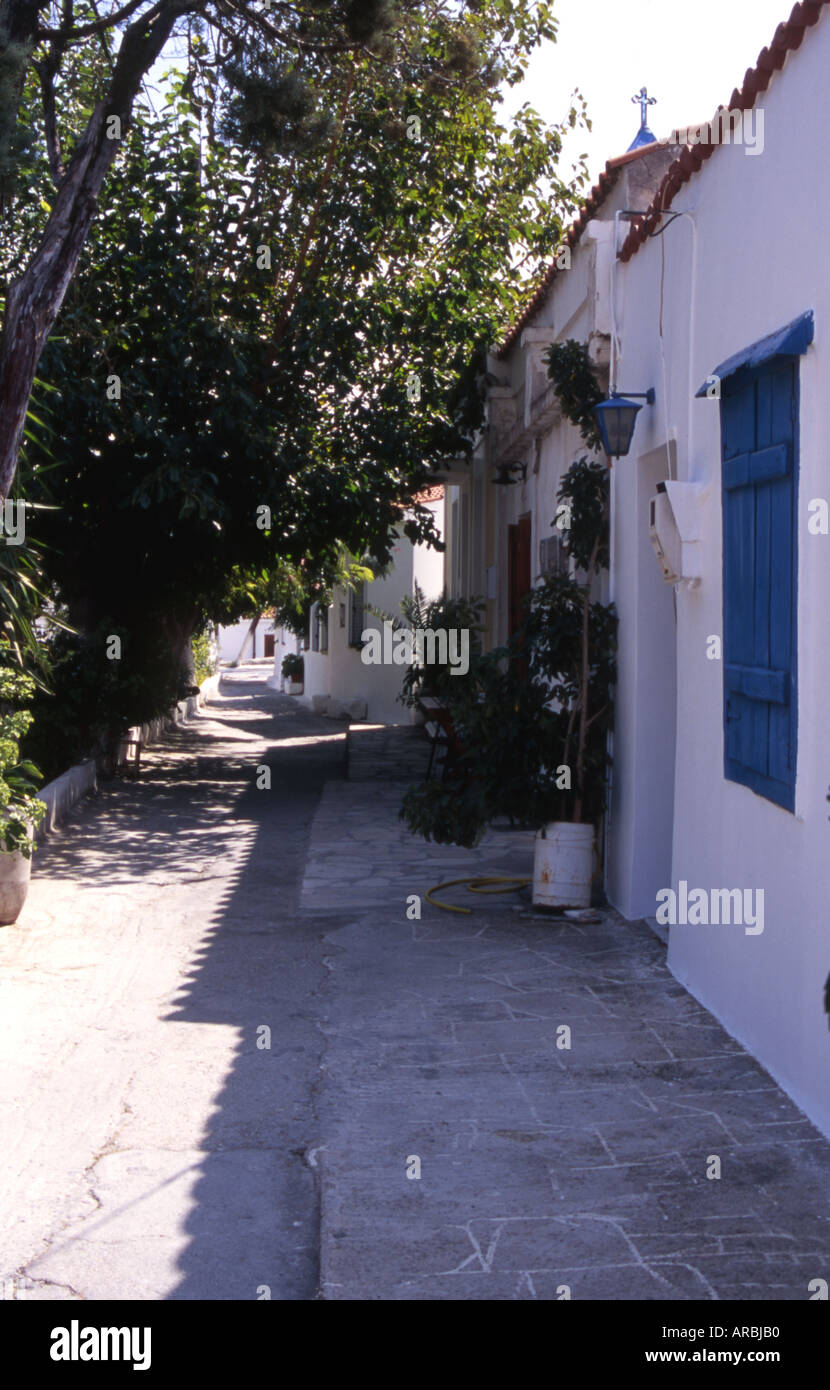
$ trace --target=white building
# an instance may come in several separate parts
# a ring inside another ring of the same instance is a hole
[[[253,632],[251,632],[251,622],[246,619],[233,624],[218,627],[218,655],[221,663],[232,663],[238,660],[248,661],[275,657],[275,629],[273,621],[267,617],[263,617],[258,622]]]
[[[336,588],[332,604],[325,609],[316,604],[312,610],[309,630],[303,642],[284,629],[276,633],[273,676],[270,683],[283,690],[282,659],[290,652],[301,652],[305,666],[302,701],[311,706],[315,696],[318,708],[327,698],[344,707],[357,701],[356,708],[365,705],[365,718],[372,723],[410,723],[410,712],[399,700],[404,672],[400,665],[387,664],[367,665],[361,656],[361,635],[365,629],[383,630],[383,615],[400,620],[402,598],[414,595],[416,583],[428,600],[438,598],[444,589],[444,554],[423,544],[414,545],[400,532],[392,548],[392,563],[383,577],[377,577],[355,592]],[[444,486],[436,486],[417,498],[432,512],[437,533],[443,536]]]
[[[552,271],[491,366],[502,382],[489,393],[489,423],[468,478],[451,488],[448,566],[456,592],[487,592],[489,641],[500,642],[511,628],[517,598],[557,557],[555,493],[563,471],[586,450],[574,428],[562,420],[539,357],[547,343],[573,338],[590,345],[595,362],[607,372],[613,350],[618,388],[658,395],[639,415],[631,451],[611,468],[612,559],[607,588],[620,613],[612,794],[606,828],[605,881],[608,898],[627,918],[654,917],[666,891],[720,893],[764,909],[756,925],[680,922],[668,928],[668,964],[675,974],[769,1070],[826,1134],[830,1135],[830,1041],[823,994],[830,967],[830,829],[827,796],[830,773],[825,702],[830,683],[830,462],[830,361],[821,333],[830,316],[830,185],[825,178],[830,26],[827,3],[799,4],[727,105],[734,116],[678,147],[653,145],[611,163],[569,240],[571,263]],[[666,583],[649,537],[652,518],[678,580]],[[491,485],[497,468],[515,485]]]
[[[821,332],[830,319],[830,258],[827,247],[830,188],[824,174],[830,106],[830,15],[826,4],[800,5],[728,104],[756,140],[691,146],[668,176],[654,207],[671,209],[626,238],[618,279],[619,382],[631,391],[656,387],[658,404],[641,412],[631,454],[614,465],[615,595],[620,614],[620,677],[610,895],[630,916],[644,913],[653,885],[764,890],[764,931],[752,936],[734,925],[670,927],[668,964],[675,974],[760,1060],[828,1135],[830,1131],[830,1038],[822,991],[830,969],[830,828],[826,798],[830,776],[825,698],[830,684],[830,539],[820,517],[830,493],[830,360]],[[690,581],[655,593],[648,537],[650,497],[663,479],[675,480],[675,510],[688,539],[683,559]],[[665,817],[665,830],[653,855],[636,850],[642,807],[655,804]]]

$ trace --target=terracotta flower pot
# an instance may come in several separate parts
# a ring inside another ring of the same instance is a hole
[[[32,862],[31,855],[25,856],[19,851],[10,852],[0,851],[0,926],[10,925],[16,922],[25,902],[28,892]]]

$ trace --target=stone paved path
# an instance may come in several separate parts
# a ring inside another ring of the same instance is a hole
[[[314,1107],[323,1039],[317,1026],[324,980],[322,929],[294,912],[311,819],[324,781],[342,775],[346,736],[330,721],[301,714],[292,700],[265,692],[263,672],[251,667],[224,681],[229,696],[142,757],[141,781],[112,783],[38,852],[30,895],[18,926],[0,931],[0,1279],[6,1290],[17,1280],[25,1298],[254,1299],[265,1284],[276,1298],[313,1299],[318,1271],[319,1216],[315,1175],[303,1156],[317,1136]],[[257,767],[271,765],[273,790],[257,790]],[[261,1026],[271,1027],[271,1048],[258,1047]]]
[[[225,683],[225,700],[152,754],[142,783],[114,785],[44,849],[21,925],[0,933],[0,1134],[6,1239],[0,1275],[31,1280],[28,1296],[250,1299],[267,1283],[274,1298],[379,1300],[558,1299],[808,1299],[811,1280],[830,1277],[830,1146],[751,1058],[666,971],[662,945],[643,924],[626,923],[610,912],[594,927],[539,920],[520,902],[475,900],[471,917],[443,913],[422,901],[438,879],[485,871],[524,874],[529,862],[527,837],[496,833],[474,853],[414,843],[395,819],[401,787],[375,769],[365,781],[344,779],[343,732],[255,682],[252,667]],[[256,767],[272,767],[272,790],[256,790]],[[421,919],[405,915],[410,896],[422,897]],[[272,1028],[270,1050],[256,1047],[262,1025]]]

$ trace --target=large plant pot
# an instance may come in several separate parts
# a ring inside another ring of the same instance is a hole
[[[28,891],[31,872],[31,855],[26,857],[19,851],[12,852],[0,851],[0,926],[10,925],[16,922],[25,902]]]
[[[536,836],[534,858],[533,905],[560,908],[586,908],[590,906],[591,888],[594,872],[594,827],[590,824],[575,824],[567,822],[552,822],[541,829]]]
[[[290,695],[300,695],[303,693],[304,685],[303,681],[295,681],[287,678],[286,683],[286,692]]]

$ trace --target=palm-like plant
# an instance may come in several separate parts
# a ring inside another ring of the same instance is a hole
[[[43,546],[25,535],[15,544],[0,534],[0,636],[6,644],[7,659],[20,669],[30,671],[38,685],[43,685],[45,678],[45,651],[35,626],[36,618],[48,611],[50,623],[66,628],[67,624],[52,611],[48,594]],[[24,434],[26,442],[36,444],[40,452],[52,458],[46,441],[51,433],[51,425],[30,405]],[[15,502],[24,502],[27,513],[47,509],[45,504],[36,504],[26,501],[24,481],[27,473],[25,443],[21,453],[21,466],[17,474]],[[43,463],[36,468],[38,476],[55,467],[55,463]],[[38,380],[36,386],[39,392],[54,389]]]
[[[36,794],[42,777],[38,769],[29,761],[20,757],[20,742],[32,723],[32,714],[23,706],[34,697],[35,684],[32,678],[16,670],[0,666],[0,851],[10,852],[19,851],[27,858],[32,854],[32,831],[47,810]],[[8,658],[8,646],[0,654],[0,660]]]

